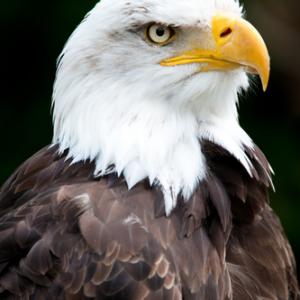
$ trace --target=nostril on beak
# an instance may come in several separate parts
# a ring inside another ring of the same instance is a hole
[[[224,28],[226,29],[222,31],[220,35],[221,38],[224,38],[228,36],[232,33],[232,29],[230,27],[226,27],[228,28]]]

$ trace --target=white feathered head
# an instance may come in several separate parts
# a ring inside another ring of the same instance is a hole
[[[206,174],[206,163],[201,151],[201,139],[208,139],[220,145],[237,157],[250,173],[251,166],[242,147],[252,145],[251,140],[238,124],[236,105],[239,91],[248,87],[247,71],[260,74],[264,89],[266,88],[269,74],[269,56],[264,42],[254,27],[242,18],[242,9],[238,2],[233,0],[102,0],[86,17],[71,36],[64,49],[60,59],[54,91],[54,142],[59,144],[61,150],[69,149],[69,154],[75,161],[91,159],[96,163],[95,176],[114,171],[124,175],[130,188],[145,177],[161,186],[165,193],[167,214],[174,206],[179,192],[187,199]]]

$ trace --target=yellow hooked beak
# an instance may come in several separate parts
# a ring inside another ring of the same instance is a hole
[[[236,69],[242,67],[248,72],[259,75],[263,86],[264,91],[267,89],[270,72],[270,59],[267,48],[261,36],[255,28],[248,22],[243,19],[231,16],[221,15],[216,15],[212,21],[212,28],[213,48],[205,49],[201,49],[197,48],[183,52],[178,56],[166,59],[159,63],[163,66],[174,66],[193,63],[201,63],[201,67],[200,71],[204,72],[211,71],[223,71]]]

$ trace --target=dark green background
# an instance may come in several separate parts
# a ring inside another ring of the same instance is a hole
[[[1,101],[0,122],[1,136],[0,159],[0,184],[4,181],[19,164],[39,149],[50,142],[52,133],[50,110],[50,105],[56,58],[59,54],[67,38],[86,13],[98,1],[92,0],[64,0],[58,1],[13,0],[2,1],[0,13],[1,33]],[[258,80],[254,80],[252,91],[242,97],[240,107],[241,123],[248,133],[266,154],[276,173],[274,180],[276,194],[271,194],[272,205],[279,215],[299,261],[300,261],[300,108],[300,0],[247,0],[245,4],[248,18],[261,32],[269,48],[272,59],[272,70],[270,86],[266,94],[262,93]]]

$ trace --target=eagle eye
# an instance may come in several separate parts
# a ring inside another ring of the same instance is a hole
[[[157,45],[165,45],[172,41],[175,34],[175,33],[174,29],[168,26],[163,25],[159,24],[152,24],[148,26],[146,33],[148,40],[153,43]]]

